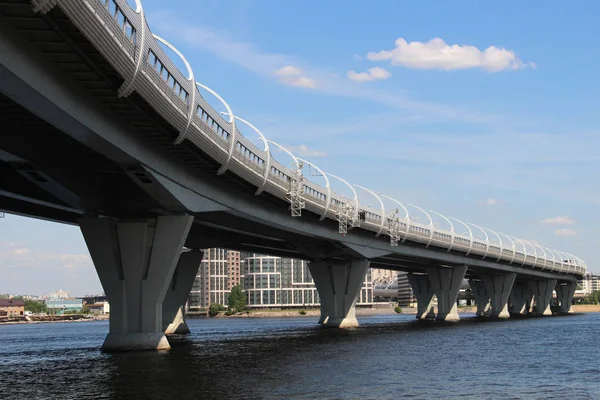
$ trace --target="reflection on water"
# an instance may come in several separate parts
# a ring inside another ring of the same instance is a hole
[[[415,398],[469,398],[600,399],[600,355],[597,332],[600,325],[600,314],[501,321],[482,321],[469,317],[458,323],[421,322],[408,315],[388,315],[361,318],[361,328],[346,331],[319,329],[314,317],[249,319],[211,319],[189,320],[192,335],[170,338],[171,351],[119,354],[101,354],[99,349],[108,329],[107,322],[95,322],[0,326],[0,399],[83,399],[87,398],[126,399],[235,399],[341,398],[356,399]]]

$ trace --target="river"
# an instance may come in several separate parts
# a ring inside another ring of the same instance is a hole
[[[600,313],[590,313],[559,317],[482,321],[467,315],[458,323],[415,321],[413,315],[385,315],[360,317],[361,328],[347,331],[320,329],[314,317],[222,319],[189,319],[191,336],[170,338],[172,349],[167,352],[150,352],[119,354],[103,354],[99,350],[108,329],[108,322],[56,323],[0,326],[0,399],[297,399],[404,399],[600,399]]]

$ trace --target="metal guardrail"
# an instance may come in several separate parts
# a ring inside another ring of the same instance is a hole
[[[412,204],[404,204],[388,196],[380,195],[364,187],[350,184],[340,177],[324,172],[311,162],[300,159],[284,147],[267,139],[256,127],[234,115],[228,104],[213,90],[195,80],[193,70],[183,55],[171,43],[151,33],[146,21],[141,0],[135,0],[135,9],[125,0],[31,0],[35,12],[46,13],[57,4],[125,80],[118,93],[123,98],[135,90],[164,118],[181,133],[173,144],[179,144],[186,140],[201,148],[222,165],[217,174],[230,170],[258,187],[257,196],[264,190],[287,201],[294,175],[306,163],[318,170],[327,185],[323,187],[307,179],[303,179],[302,207],[321,215],[321,220],[327,218],[340,221],[342,212],[352,225],[374,232],[376,237],[385,232],[391,238],[390,245],[411,241],[483,258],[572,275],[583,276],[587,270],[584,261],[569,253],[544,247],[532,242],[510,236],[434,212],[428,212]],[[261,150],[240,133],[236,126],[236,119],[249,125],[265,143],[265,149]],[[268,146],[270,142],[293,157],[295,170],[288,168],[273,158]],[[226,108],[227,121],[203,99],[200,88],[214,95]],[[381,209],[374,209],[360,203],[355,187],[364,190],[378,199]],[[337,179],[349,187],[353,194],[352,200],[333,192],[328,178]],[[162,46],[166,46],[180,57],[186,67],[188,76],[184,76],[165,52]],[[429,219],[426,224],[418,223],[408,210],[408,206],[417,209]],[[432,214],[441,218],[450,226],[449,230],[436,227]],[[399,208],[387,215],[383,197]],[[457,222],[467,229],[466,233],[458,233],[452,221]],[[473,228],[482,233],[485,239],[475,238]],[[489,232],[497,241],[490,240]]]

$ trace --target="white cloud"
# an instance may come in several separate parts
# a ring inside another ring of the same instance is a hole
[[[259,75],[266,76],[274,76],[273,71],[281,70],[282,66],[291,66],[300,63],[296,57],[282,54],[263,52],[253,44],[245,41],[238,41],[225,31],[204,25],[191,25],[181,21],[171,11],[153,12],[148,18],[153,23],[153,27],[165,37],[176,38],[195,49],[209,52],[223,59],[234,63]],[[418,113],[428,116],[479,124],[485,124],[496,127],[501,123],[513,125],[519,119],[504,117],[500,118],[496,115],[476,112],[472,110],[450,105],[416,100],[408,97],[404,92],[376,90],[369,86],[363,85],[348,85],[346,78],[332,73],[317,66],[310,66],[310,78],[299,79],[297,75],[291,75],[283,76],[275,74],[282,82],[291,86],[309,87],[320,92],[345,97],[365,99],[397,109]],[[282,72],[294,71],[287,69]]]
[[[291,76],[302,75],[302,71],[299,68],[291,66],[286,66],[276,71],[276,74],[282,76]]]
[[[367,53],[367,59],[374,61],[390,60],[392,65],[400,66],[417,69],[436,69],[447,70],[477,68],[492,72],[521,69],[527,66],[536,67],[535,63],[525,63],[511,50],[491,46],[481,52],[476,46],[464,45],[449,45],[439,38],[432,39],[427,42],[408,42],[402,38],[397,38],[394,49]]]
[[[304,76],[302,70],[296,67],[288,65],[275,71],[275,74],[280,77],[280,82],[288,85],[300,87],[311,88],[316,88],[316,83],[314,80]]]
[[[12,254],[16,256],[20,256],[25,255],[29,253],[29,249],[27,248],[16,248],[11,251]]]
[[[305,157],[322,157],[328,155],[324,152],[322,152],[312,149],[308,148],[306,145],[302,144],[298,146],[289,146],[288,149],[293,153],[297,154],[298,156]]]
[[[362,60],[363,58],[363,57],[357,54],[353,54],[352,58],[353,57],[356,60]]]
[[[382,68],[378,67],[374,67],[369,69],[365,72],[358,73],[354,71],[348,71],[347,76],[348,78],[357,82],[364,82],[376,80],[382,80],[387,79],[392,75],[388,71]]]
[[[570,218],[566,216],[556,216],[558,217],[548,218],[544,219],[540,221],[541,224],[552,225],[574,225],[575,221]]]
[[[577,236],[577,232],[573,229],[569,228],[564,228],[556,230],[555,229],[554,233],[556,236],[565,237],[572,237]]]
[[[489,198],[478,203],[478,204],[482,205],[491,206],[492,206],[500,204],[501,203],[497,200],[493,198]]]

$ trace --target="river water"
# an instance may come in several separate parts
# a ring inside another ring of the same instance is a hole
[[[188,321],[192,332],[190,336],[170,338],[171,351],[118,354],[102,354],[99,349],[108,330],[108,322],[61,323],[0,326],[0,399],[295,399],[401,399],[600,399],[600,314],[580,314],[571,316],[485,321],[468,316],[458,323],[440,323],[414,320],[413,315],[384,315],[359,318],[360,328],[346,331],[321,329],[315,325],[316,317],[223,319],[196,319]]]

